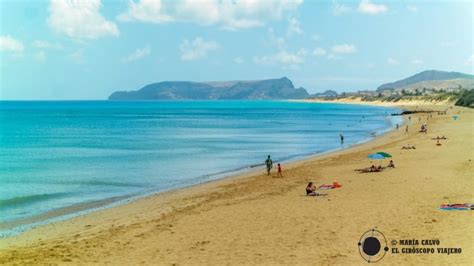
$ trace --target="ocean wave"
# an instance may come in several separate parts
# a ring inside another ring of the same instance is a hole
[[[0,200],[0,209],[10,208],[9,207],[30,204],[36,202],[44,201],[57,198],[64,197],[65,197],[71,194],[71,193],[60,192],[58,193],[42,194],[38,194],[23,196],[15,197],[7,199]]]

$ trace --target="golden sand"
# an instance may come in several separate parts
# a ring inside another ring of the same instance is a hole
[[[284,178],[276,178],[276,173],[269,177],[261,171],[229,178],[193,187],[155,195],[126,204],[36,228],[20,235],[0,240],[0,264],[92,264],[200,264],[212,265],[271,264],[309,264],[368,265],[360,256],[357,243],[364,232],[375,227],[387,237],[390,247],[404,248],[409,246],[392,245],[390,241],[408,239],[436,239],[440,241],[439,247],[462,248],[462,254],[394,254],[389,251],[382,260],[383,264],[473,265],[474,218],[472,211],[443,211],[438,208],[443,203],[474,203],[473,176],[474,110],[454,107],[444,116],[433,115],[433,119],[426,122],[427,114],[420,114],[423,123],[428,123],[428,134],[419,133],[418,115],[412,115],[409,134],[405,134],[403,126],[399,131],[389,133],[370,142],[345,150],[284,165]],[[392,154],[397,168],[377,173],[357,173],[354,169],[371,166],[367,154],[382,151]],[[337,181],[342,184],[341,188],[323,191],[327,196],[305,197],[305,187],[310,180],[319,185]],[[430,139],[438,135],[448,136],[439,147]],[[416,145],[416,150],[401,150],[402,145]],[[461,118],[455,121],[451,118],[455,113]],[[438,109],[446,107],[430,106]]]

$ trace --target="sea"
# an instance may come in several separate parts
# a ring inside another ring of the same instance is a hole
[[[360,105],[279,101],[182,101],[0,101],[0,237],[8,236],[41,224],[78,215],[147,195],[206,182],[237,173],[254,170],[264,171],[262,165],[269,154],[274,162],[285,164],[294,160],[349,147],[371,139],[386,132],[401,122],[399,116],[390,116],[400,110],[394,108]],[[344,135],[344,144],[340,143],[340,134]]]

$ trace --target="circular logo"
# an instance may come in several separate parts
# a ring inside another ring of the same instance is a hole
[[[383,233],[378,230],[374,228],[374,229],[369,230],[362,235],[358,243],[359,253],[363,259],[370,263],[374,263],[380,261],[385,255],[388,250],[387,241]],[[383,245],[383,250],[382,248]]]

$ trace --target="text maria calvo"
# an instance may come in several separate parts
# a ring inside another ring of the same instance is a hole
[[[440,241],[436,239],[434,240],[422,240],[420,241],[416,239],[409,239],[407,240],[399,240],[399,244],[403,246],[412,246],[410,247],[403,247],[399,252],[399,248],[392,248],[392,253],[413,254],[432,254],[436,253],[449,255],[450,254],[460,254],[463,249],[455,247],[454,248],[438,247],[431,247],[440,245]],[[427,247],[415,247],[421,244],[421,245]]]

